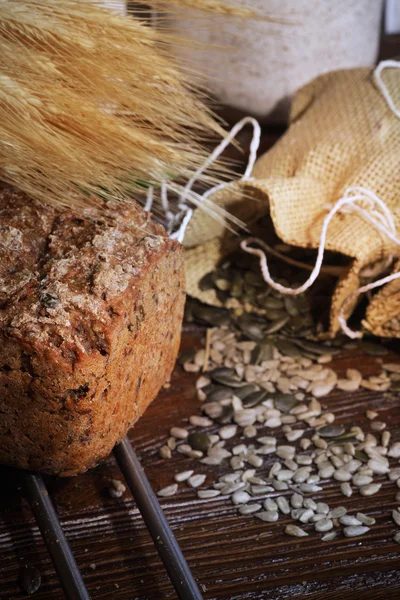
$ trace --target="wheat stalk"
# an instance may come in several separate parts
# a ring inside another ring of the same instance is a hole
[[[147,27],[137,19],[123,17],[109,13],[95,4],[69,0],[27,0],[1,0],[0,9],[0,178],[32,196],[48,202],[78,207],[87,204],[87,194],[92,193],[123,199],[134,192],[138,200],[143,189],[142,182],[157,183],[167,177],[188,179],[208,154],[201,142],[223,133],[217,122],[195,94],[167,53],[170,36]]]

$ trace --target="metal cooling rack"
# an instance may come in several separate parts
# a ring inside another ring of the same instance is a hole
[[[114,449],[114,455],[147,527],[168,574],[180,600],[203,600],[200,591],[160,505],[135,452],[129,440],[126,436]],[[62,528],[56,512],[41,475],[24,471],[22,475],[24,492],[29,502],[61,583],[67,600],[90,600],[90,596]]]

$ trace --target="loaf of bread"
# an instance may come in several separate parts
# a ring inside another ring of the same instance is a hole
[[[167,237],[163,227],[150,223],[148,214],[135,207],[109,208],[101,217],[87,210],[83,217],[42,205],[3,185],[0,189],[0,463],[65,476],[79,473],[91,467],[107,455],[148,406],[172,371],[178,350],[184,303],[184,271],[181,245]]]

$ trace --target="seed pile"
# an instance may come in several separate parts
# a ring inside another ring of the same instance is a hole
[[[298,537],[321,533],[323,542],[333,540],[341,530],[345,537],[362,536],[376,521],[362,513],[348,515],[345,506],[333,508],[316,497],[328,482],[337,481],[344,498],[356,494],[371,496],[379,492],[385,479],[395,486],[396,501],[400,503],[400,442],[393,442],[385,423],[377,420],[375,410],[367,413],[371,431],[365,433],[357,424],[349,427],[336,423],[334,413],[323,410],[320,400],[336,388],[350,393],[362,388],[379,391],[398,391],[400,383],[400,364],[384,362],[385,348],[370,342],[364,342],[364,350],[378,357],[381,364],[381,373],[365,378],[358,369],[348,369],[345,377],[340,378],[329,364],[338,349],[331,343],[318,343],[303,339],[272,339],[265,335],[261,341],[245,334],[241,328],[232,330],[232,324],[208,329],[206,347],[182,363],[184,370],[199,374],[196,386],[202,414],[190,417],[191,431],[181,427],[172,427],[167,444],[160,449],[161,458],[170,458],[173,452],[181,453],[207,466],[229,466],[208,488],[203,487],[207,475],[195,469],[176,474],[175,483],[157,492],[162,497],[174,496],[181,481],[196,489],[199,498],[227,497],[242,515],[251,515],[267,523],[277,522],[281,515],[291,517],[296,524],[285,525],[285,534]],[[400,508],[392,513],[394,523],[400,527]],[[400,531],[393,538],[400,543]]]

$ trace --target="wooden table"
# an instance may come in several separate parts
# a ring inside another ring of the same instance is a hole
[[[361,509],[378,520],[367,535],[352,540],[340,538],[330,543],[322,543],[318,534],[302,539],[289,537],[283,533],[284,526],[292,520],[281,517],[278,523],[266,524],[250,516],[240,516],[227,497],[200,501],[193,490],[181,483],[177,497],[163,500],[162,504],[196,578],[201,585],[206,599],[279,600],[292,598],[313,599],[389,600],[400,597],[400,545],[391,540],[396,528],[390,516],[391,509],[397,506],[395,502],[396,487],[382,476],[383,486],[377,495],[364,499],[356,493],[348,500],[341,495],[338,482],[326,484],[323,492],[313,495],[325,500],[333,507],[345,504],[351,513]],[[74,478],[48,481],[49,489],[68,539],[93,599],[138,600],[159,600],[176,597],[130,493],[126,491],[121,499],[109,498],[108,489],[111,478],[123,479],[112,457],[91,472]],[[14,472],[3,468],[1,473],[0,522],[0,600],[24,598],[16,582],[22,565],[35,565],[42,573],[42,587],[34,596],[38,600],[63,599],[63,594],[42,540],[26,502],[20,494]],[[216,473],[226,472],[226,466],[206,467],[176,452],[171,460],[160,460],[158,452],[173,424],[186,426],[189,415],[200,413],[194,390],[195,376],[184,372],[178,365],[174,371],[171,389],[163,390],[130,434],[143,465],[155,490],[172,483],[174,473],[189,468],[208,473],[207,483],[211,483]],[[368,432],[370,424],[365,414],[367,408],[379,411],[379,420],[387,422],[394,441],[400,440],[400,394],[385,395],[362,390],[352,394],[335,391],[322,402],[337,415],[337,422],[360,425]],[[334,360],[333,366],[340,374],[350,365],[358,365],[366,375],[379,371],[378,359],[356,350],[348,350]],[[183,334],[182,348],[200,347],[203,332],[192,328]],[[391,353],[386,359],[400,362],[399,354]]]

